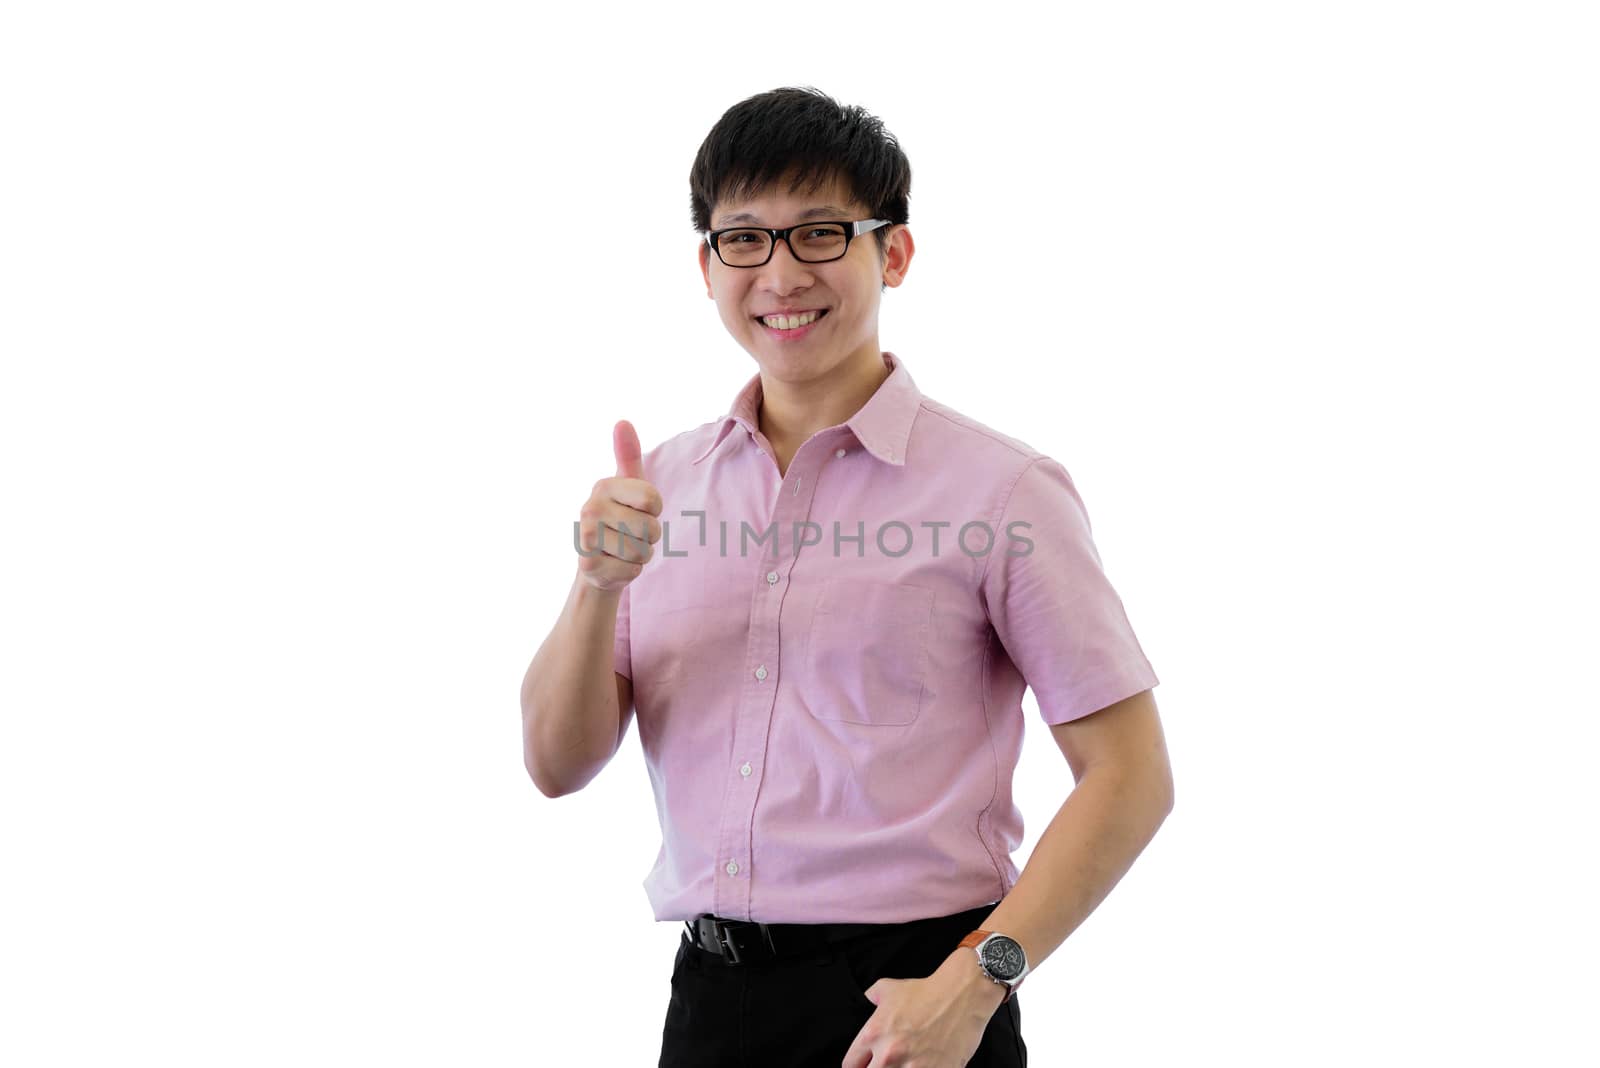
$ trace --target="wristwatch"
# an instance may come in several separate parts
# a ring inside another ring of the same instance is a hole
[[[1024,951],[1017,941],[1005,935],[979,929],[969,934],[960,941],[960,947],[975,947],[981,968],[990,979],[1006,987],[1007,992],[1002,1004],[1014,996],[1029,968]]]

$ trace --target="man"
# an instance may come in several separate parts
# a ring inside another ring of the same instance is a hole
[[[726,329],[759,365],[726,414],[643,453],[629,422],[614,428],[618,475],[598,481],[576,527],[579,570],[565,611],[524,679],[525,762],[550,797],[582,788],[617,752],[635,708],[664,845],[644,885],[658,920],[683,921],[659,1065],[981,1066],[1026,1064],[1015,985],[1046,960],[1130,867],[1172,807],[1173,783],[1151,689],[1158,683],[1095,552],[1086,511],[1065,469],[1053,459],[920,393],[901,358],[878,347],[880,293],[904,282],[915,248],[907,223],[910,165],[880,121],[812,90],[780,89],[736,104],[709,132],[690,174],[700,271]],[[1023,836],[1010,785],[1023,740],[1022,692],[1029,686],[1077,781],[1020,875],[1010,857]]]

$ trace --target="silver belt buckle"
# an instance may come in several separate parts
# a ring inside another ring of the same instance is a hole
[[[742,963],[736,946],[729,940],[726,926],[717,921],[713,921],[715,933],[718,943],[722,946],[725,955],[733,965]]]
[[[721,949],[723,956],[733,964],[741,964],[741,958],[737,948],[729,939],[727,926],[717,919],[708,917],[712,930],[712,939]],[[699,918],[684,921],[690,940],[696,947],[701,947]]]

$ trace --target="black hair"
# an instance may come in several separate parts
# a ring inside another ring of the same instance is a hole
[[[792,174],[788,192],[814,192],[830,179],[838,179],[856,200],[866,205],[874,218],[888,219],[893,224],[907,224],[911,174],[909,162],[898,142],[879,119],[858,106],[843,106],[826,94],[812,87],[784,87],[747,98],[725,111],[698,149],[690,174],[692,223],[697,233],[711,230],[711,213],[718,202],[735,202],[757,196],[784,176]],[[872,231],[881,261],[885,257],[890,226]]]

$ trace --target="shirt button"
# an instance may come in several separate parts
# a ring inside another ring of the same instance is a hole
[[[775,584],[778,580],[779,576],[776,571],[769,571],[766,576],[766,579],[770,585]]]
[[[745,762],[739,770],[742,776],[748,777],[752,772],[752,767],[749,762]]]
[[[754,673],[756,678],[759,680],[764,680],[767,676],[767,672],[763,664],[757,668]]]
[[[835,454],[837,458],[843,458],[846,454],[846,450],[842,448],[837,449]]]
[[[729,875],[736,875],[739,870],[739,866],[736,861],[729,861],[725,869]]]

